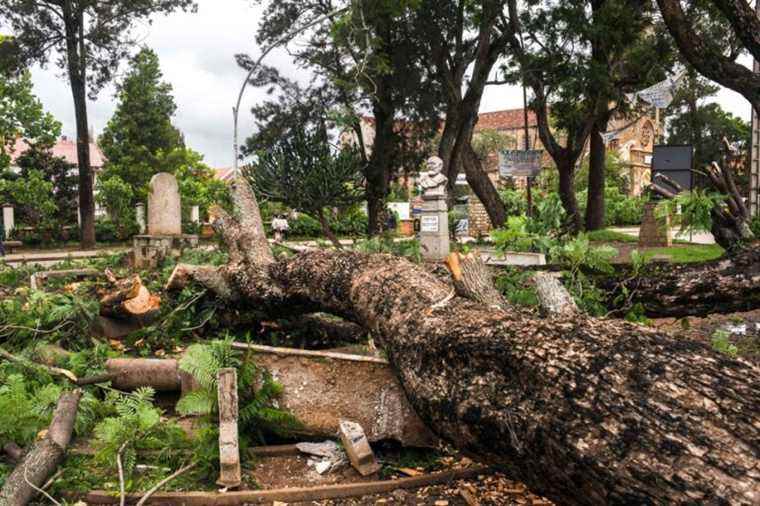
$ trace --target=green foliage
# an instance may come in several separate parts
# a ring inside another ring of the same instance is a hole
[[[229,189],[226,183],[216,178],[213,169],[204,163],[202,155],[188,148],[183,147],[167,151],[162,150],[157,153],[157,162],[162,171],[174,173],[177,179],[182,203],[182,213],[183,223],[190,224],[190,208],[195,205],[199,206],[201,219],[205,219],[211,206],[216,204],[229,211],[232,207]]]
[[[717,351],[733,358],[737,356],[740,350],[729,340],[730,334],[729,332],[723,329],[718,329],[713,334],[711,342],[713,348]]]
[[[134,198],[133,188],[117,175],[98,178],[97,184],[96,201],[107,210],[109,220],[100,220],[100,230],[96,223],[96,236],[100,242],[107,240],[111,234],[105,227],[113,229],[114,240],[124,240],[136,233],[138,228],[135,209],[133,204]]]
[[[347,147],[337,150],[330,145],[326,127],[324,123],[312,128],[305,125],[295,126],[270,147],[257,153],[256,163],[246,170],[245,174],[259,198],[281,203],[293,209],[305,212],[317,218],[324,233],[329,237],[332,233],[325,212],[326,208],[346,209],[353,206],[363,198],[361,157],[356,149]]]
[[[50,383],[42,386],[38,383],[29,383],[22,374],[0,374],[2,381],[0,388],[0,446],[12,441],[22,447],[31,443],[37,433],[49,424],[53,410],[62,391],[60,386]]]
[[[395,240],[393,236],[388,234],[384,234],[366,239],[361,239],[356,242],[354,247],[356,251],[370,254],[377,253],[382,253],[405,257],[413,262],[418,263],[422,263],[422,253],[421,246],[418,240]]]
[[[565,284],[571,292],[580,308],[593,315],[600,316],[606,313],[605,301],[606,297],[603,291],[596,287],[587,275],[588,270],[609,274],[613,271],[611,261],[617,254],[617,250],[609,246],[593,247],[590,243],[588,237],[583,233],[562,244],[554,246],[549,253],[549,258],[554,262],[561,264],[565,269]]]
[[[673,263],[681,263],[704,262],[718,259],[724,255],[725,251],[719,245],[715,244],[702,245],[700,244],[690,244],[686,245],[677,245],[667,248],[649,248],[644,255],[648,258],[657,255],[668,255]]]
[[[38,145],[43,148],[51,146],[60,133],[61,125],[50,113],[44,112],[42,104],[32,92],[32,84],[31,75],[27,70],[17,75],[11,75],[0,72],[0,172],[8,168],[10,163],[10,153],[18,137],[23,137],[30,145]]]
[[[758,214],[751,218],[749,225],[751,230],[753,234],[756,238],[760,238],[760,214]]]
[[[49,232],[53,230],[56,224],[55,216],[59,210],[53,197],[53,183],[45,178],[42,172],[37,170],[31,170],[23,177],[12,179],[0,179],[0,195],[6,195],[10,202],[26,210],[22,216],[25,221],[24,225],[31,226],[40,230]]]
[[[472,142],[472,146],[475,152],[482,161],[485,161],[490,155],[506,149],[516,149],[516,139],[508,135],[493,129],[484,129],[477,132],[473,137]]]
[[[233,351],[230,338],[223,340],[214,340],[206,344],[195,344],[189,347],[179,363],[180,369],[192,375],[201,388],[182,397],[175,407],[180,414],[209,415],[216,413],[218,408],[217,389],[217,374],[222,368],[237,368],[240,435],[256,434],[262,441],[267,433],[287,435],[299,425],[293,416],[277,407],[277,399],[282,391],[281,385],[274,380],[269,372],[254,363],[252,354],[248,353],[241,359],[240,354]],[[199,459],[203,460],[203,454],[213,454],[206,444],[198,444]],[[219,439],[214,439],[208,430],[201,438],[206,439],[208,444],[217,445]],[[248,440],[247,436],[240,439],[244,447]],[[208,423],[216,423],[209,418]]]
[[[532,274],[528,271],[520,270],[510,267],[499,272],[494,281],[496,287],[505,297],[510,303],[518,305],[534,307],[538,305],[538,298],[534,287],[531,281]]]
[[[532,221],[524,216],[509,216],[505,227],[491,231],[491,237],[496,248],[503,252],[510,251],[533,252],[540,252],[547,253],[556,241],[552,237],[538,233],[529,231],[529,225]]]
[[[0,321],[4,322],[0,327],[0,337],[12,343],[24,343],[43,336],[48,340],[65,339],[78,339],[89,334],[88,328],[91,321],[98,313],[98,301],[70,293],[52,293],[40,291],[31,291],[25,288],[20,288],[14,297],[6,297],[0,301]]]
[[[655,213],[657,218],[663,218],[670,214],[671,216],[676,214],[676,211],[680,208],[681,225],[679,233],[693,233],[705,231],[710,231],[712,224],[712,220],[711,213],[714,208],[721,205],[727,196],[714,192],[701,189],[695,189],[689,192],[681,192],[675,198],[663,200],[657,207]]]
[[[638,242],[637,237],[625,233],[607,229],[600,229],[598,230],[590,231],[586,233],[589,240],[593,242],[628,242],[633,243]]]
[[[113,470],[116,466],[116,457],[120,452],[127,486],[131,490],[131,480],[127,480],[133,474],[139,450],[160,450],[166,452],[174,452],[178,450],[177,445],[185,440],[183,432],[176,424],[161,421],[162,411],[153,405],[155,391],[148,387],[141,387],[127,395],[110,390],[105,402],[113,409],[114,415],[105,418],[96,425],[93,432],[94,436],[93,445],[96,451],[95,460],[102,467]]]
[[[132,190],[128,196],[130,207],[147,198],[147,186],[151,176],[163,169],[159,162],[159,152],[168,152],[185,146],[180,132],[172,125],[171,120],[176,108],[171,92],[171,85],[162,81],[162,75],[156,53],[150,49],[144,48],[130,60],[130,68],[123,80],[117,84],[117,107],[99,139],[99,143],[107,161],[102,177],[107,180],[117,177]]]

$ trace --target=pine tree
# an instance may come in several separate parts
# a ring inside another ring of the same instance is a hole
[[[104,170],[103,178],[118,176],[135,190],[135,200],[144,200],[147,195],[147,185],[152,175],[158,172],[160,153],[168,153],[177,148],[183,148],[184,144],[181,132],[172,125],[171,119],[176,109],[176,105],[171,94],[172,86],[162,80],[163,75],[160,69],[158,57],[154,51],[144,47],[130,62],[131,68],[122,82],[117,85],[118,104],[115,112],[99,139],[99,143],[108,161]]]

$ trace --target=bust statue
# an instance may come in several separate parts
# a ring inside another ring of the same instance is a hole
[[[421,172],[419,181],[423,194],[423,198],[435,198],[445,196],[445,189],[448,178],[441,173],[443,168],[443,160],[435,155],[427,159],[426,165],[428,170]]]

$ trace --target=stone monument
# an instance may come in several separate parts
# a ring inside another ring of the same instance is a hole
[[[644,211],[639,232],[638,246],[643,248],[656,247],[668,247],[672,246],[672,236],[670,228],[670,216],[658,217],[656,212],[657,202],[647,202],[644,207]]]
[[[188,235],[182,234],[181,210],[181,203],[178,184],[175,177],[168,173],[158,173],[153,176],[149,184],[147,234],[135,236],[133,240],[134,259],[136,268],[155,268],[162,259],[168,255],[178,257],[184,248],[198,246],[198,235]]]
[[[448,210],[446,200],[446,186],[448,178],[442,174],[443,162],[438,156],[432,156],[427,161],[427,170],[421,173],[419,182],[422,189],[423,204],[420,219],[420,229],[419,233],[423,257],[428,260],[441,261],[449,255],[450,249],[448,222]]]

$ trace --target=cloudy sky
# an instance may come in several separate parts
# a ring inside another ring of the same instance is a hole
[[[198,0],[198,12],[194,14],[175,13],[168,16],[155,18],[152,24],[139,26],[136,31],[142,44],[152,47],[159,55],[165,80],[173,85],[175,99],[178,107],[174,122],[184,133],[189,146],[205,155],[206,162],[215,167],[226,167],[232,164],[232,109],[245,74],[235,63],[233,55],[242,52],[257,56],[259,51],[253,38],[260,19],[262,8],[249,0]],[[67,82],[55,66],[45,69],[33,68],[35,92],[48,110],[62,122],[64,134],[74,137],[75,129],[72,98]],[[521,90],[508,86],[488,87],[482,102],[482,112],[523,106]],[[100,132],[113,112],[115,104],[113,87],[103,89],[96,101],[89,104],[89,120],[96,133]],[[308,79],[308,73],[295,67],[285,51],[277,50],[270,53],[265,62],[278,68],[286,76],[303,81]],[[722,90],[717,97],[722,106],[735,114],[748,120],[750,108],[742,97],[728,90]],[[245,93],[241,116],[241,141],[250,131],[250,106],[265,97],[264,91],[250,88]]]

